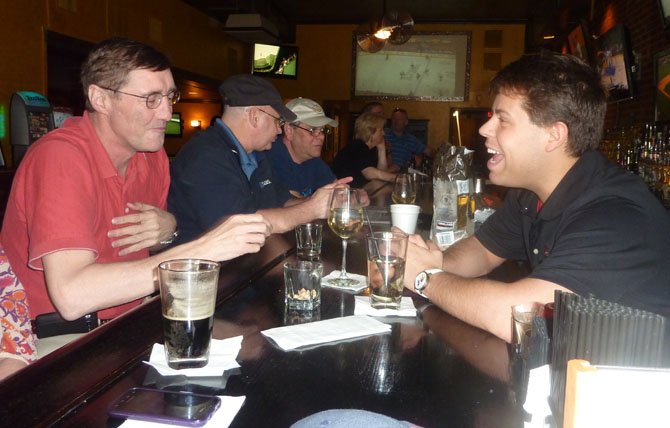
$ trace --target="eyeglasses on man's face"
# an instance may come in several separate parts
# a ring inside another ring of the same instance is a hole
[[[303,130],[311,134],[311,135],[315,137],[320,135],[321,134],[327,135],[331,133],[331,129],[327,127],[311,127],[309,128],[298,125],[300,124],[291,123],[290,125],[296,128],[302,129]]]
[[[180,92],[176,90],[171,91],[166,94],[163,94],[158,92],[152,93],[148,95],[139,95],[126,92],[116,89],[100,86],[103,89],[109,90],[113,92],[144,99],[146,103],[147,108],[151,109],[155,109],[159,107],[162,101],[165,96],[172,105],[176,104],[180,98]]]
[[[276,126],[280,127],[281,128],[286,122],[286,121],[283,117],[279,117],[269,113],[260,108],[257,107],[258,110],[273,118],[275,121]]]

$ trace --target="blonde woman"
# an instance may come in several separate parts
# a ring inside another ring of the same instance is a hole
[[[371,113],[362,113],[355,122],[355,135],[354,140],[337,153],[332,166],[333,171],[338,178],[352,176],[353,180],[352,185],[359,187],[365,185],[368,181],[373,179],[391,182],[395,179],[396,174],[390,171],[388,163],[384,139],[384,130],[385,118],[379,114]]]

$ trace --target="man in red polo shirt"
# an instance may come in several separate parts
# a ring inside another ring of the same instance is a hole
[[[44,313],[57,312],[65,319],[73,320],[95,311],[100,319],[110,319],[139,304],[142,298],[156,291],[152,270],[163,260],[188,257],[218,260],[229,260],[242,254],[259,251],[269,233],[269,225],[262,215],[248,215],[231,217],[197,239],[150,257],[149,250],[170,241],[176,234],[176,218],[165,211],[169,180],[169,162],[163,147],[165,126],[179,97],[166,56],[148,46],[128,39],[109,39],[95,47],[83,65],[81,75],[87,110],[83,116],[69,119],[63,127],[48,134],[31,147],[16,173],[5,216],[1,238],[5,253],[13,272],[28,293],[30,319]]]

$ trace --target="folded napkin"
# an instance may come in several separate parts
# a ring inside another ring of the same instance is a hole
[[[245,396],[234,397],[232,396],[218,396],[221,400],[221,405],[217,411],[212,416],[212,418],[202,427],[217,428],[224,428],[230,425],[242,406],[245,400]],[[176,425],[130,419],[125,419],[127,420],[118,427],[122,428],[172,428]]]
[[[319,344],[387,332],[391,330],[391,326],[364,315],[343,317],[309,323],[275,328],[263,331],[262,334],[271,339],[280,347],[285,350],[292,350],[297,348],[315,344]]]
[[[227,370],[240,367],[236,360],[238,354],[241,347],[243,336],[238,336],[221,340],[211,339],[209,360],[207,365],[201,368],[182,369],[178,370],[169,367],[166,360],[165,355],[164,345],[160,344],[154,344],[149,360],[144,363],[151,365],[163,376],[181,375],[197,377],[212,376],[220,376]]]
[[[399,310],[386,308],[380,309],[372,308],[370,301],[370,297],[366,296],[355,296],[355,306],[354,315],[367,315],[380,317],[385,316],[415,317],[417,313],[411,297],[402,297]]]
[[[340,270],[335,270],[323,278],[321,283],[322,287],[327,287],[350,292],[355,294],[360,292],[364,290],[368,287],[367,281],[367,277],[363,275],[354,274],[347,272],[348,277],[356,282],[348,286],[340,286],[336,284],[329,283],[329,280],[338,278],[340,275]]]

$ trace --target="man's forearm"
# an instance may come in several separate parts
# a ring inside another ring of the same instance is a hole
[[[424,294],[435,304],[452,315],[470,324],[490,332],[508,342],[511,340],[511,307],[517,304],[531,302],[547,303],[553,301],[554,290],[558,289],[563,290],[567,289],[550,282],[536,279],[527,278],[509,284],[482,278],[465,278],[446,272],[433,275],[429,286],[424,290]]]
[[[473,278],[482,276],[487,274],[496,267],[500,265],[504,260],[490,253],[476,238],[472,236],[459,241],[443,252],[443,258],[442,269],[466,278]]]

